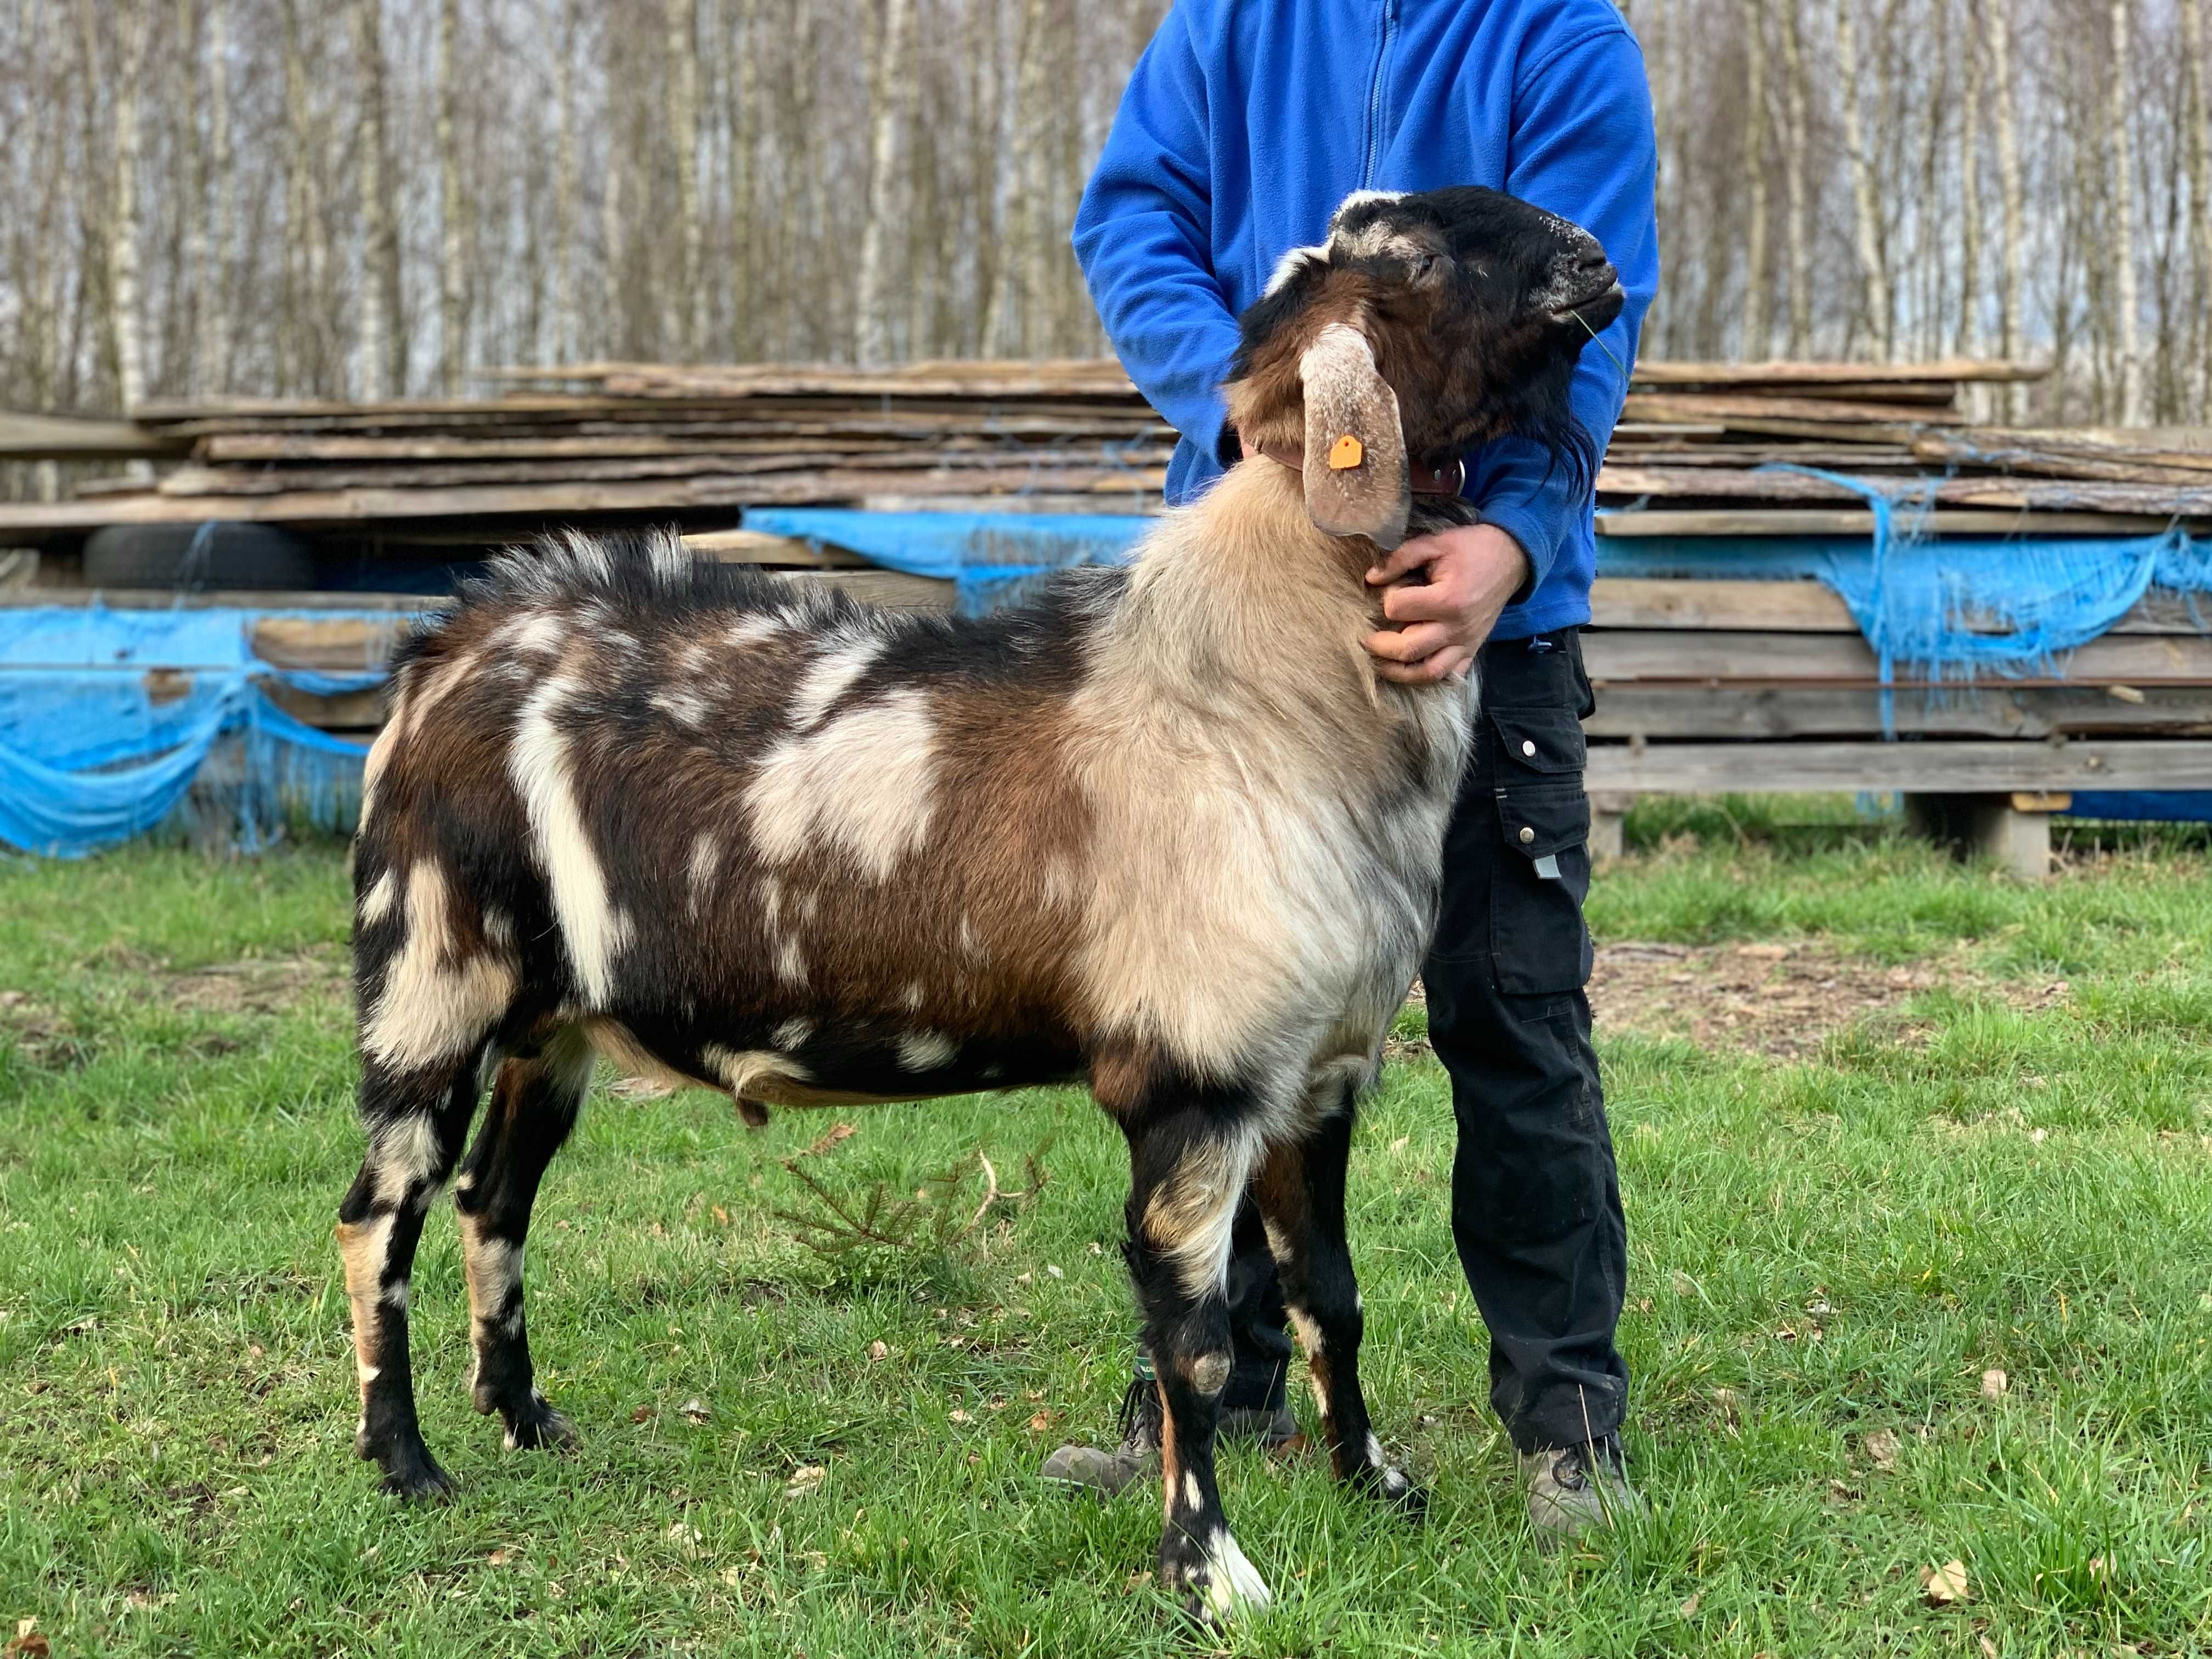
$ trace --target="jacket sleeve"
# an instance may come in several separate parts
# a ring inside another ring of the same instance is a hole
[[[1211,264],[1212,179],[1205,82],[1182,5],[1173,7],[1131,76],[1100,160],[1080,202],[1074,222],[1073,245],[1106,333],[1135,385],[1163,417],[1207,455],[1218,455],[1226,411],[1218,389],[1237,349],[1240,332]]]
[[[1570,393],[1573,412],[1602,454],[1622,408],[1643,319],[1657,286],[1658,260],[1655,206],[1656,145],[1648,85],[1640,51],[1627,32],[1615,27],[1572,44],[1525,72],[1517,95],[1508,191],[1589,229],[1618,268],[1626,298],[1620,318],[1583,350]],[[1553,466],[1541,447],[1528,439],[1507,437],[1469,455],[1467,492],[1488,521],[1511,533],[1528,556],[1533,574],[1523,597],[1545,580],[1571,526],[1590,510],[1594,493]]]

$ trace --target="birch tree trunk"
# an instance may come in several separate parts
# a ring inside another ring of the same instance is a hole
[[[562,0],[556,85],[557,117],[554,189],[553,308],[556,350],[559,361],[572,362],[579,358],[576,272],[580,183],[577,137],[577,43],[580,30],[580,0]]]
[[[1024,0],[1022,30],[1018,48],[1008,169],[1011,186],[997,252],[996,268],[983,331],[982,348],[986,356],[1020,356],[1024,350],[1034,295],[1026,291],[1030,265],[1026,253],[1036,234],[1036,209],[1033,155],[1038,123],[1035,106],[1041,95],[1046,0]]]
[[[2125,424],[2148,423],[2138,308],[2133,164],[2129,105],[2132,24],[2130,0],[2111,0],[2112,64],[2107,143],[2112,161],[2112,233],[2106,238],[2113,268],[2113,302],[2117,310],[2117,339],[2119,419]]]
[[[1954,341],[1961,356],[1977,356],[1982,350],[1983,333],[1980,319],[1979,269],[1982,250],[1984,207],[1979,187],[1982,88],[1982,54],[1978,32],[1969,29],[1960,43],[1966,59],[1960,152],[1961,203],[1961,279],[1959,325]]]
[[[237,161],[234,153],[229,70],[228,0],[207,0],[210,166],[215,195],[209,267],[210,301],[197,315],[197,386],[202,393],[221,394],[231,386],[231,316],[234,301],[230,275],[236,255],[238,201]]]
[[[1990,82],[1995,94],[1993,112],[2002,216],[2002,277],[2000,288],[2000,351],[2009,361],[2022,356],[2026,316],[2026,247],[2024,175],[2018,140],[2017,99],[2012,58],[2008,12],[2009,0],[1980,0]],[[2017,423],[2022,417],[2025,394],[2016,384],[2008,384],[2002,395],[2002,413],[2008,422]]]
[[[2199,419],[2212,419],[2212,62],[2209,62],[2204,15],[2205,0],[2179,0],[2185,71],[2188,77],[2187,163],[2191,207],[2191,240],[2196,275],[2193,312],[2197,362],[2197,410]]]
[[[1861,101],[1860,70],[1852,0],[1838,0],[1837,13],[1838,77],[1846,156],[1853,189],[1855,243],[1860,270],[1864,313],[1877,352],[1884,360],[1890,356],[1892,315],[1888,282],[1881,245],[1875,169],[1866,141]]]
[[[139,173],[142,157],[141,92],[153,28],[149,0],[125,0],[114,8],[118,33],[112,112],[112,172],[106,226],[106,255],[109,307],[118,398],[123,412],[129,415],[144,402],[146,392],[143,320],[141,317]],[[133,474],[151,471],[143,462],[134,465]]]
[[[864,367],[878,367],[890,362],[890,346],[884,262],[895,208],[900,148],[914,79],[907,60],[911,0],[886,0],[874,78],[876,102],[872,130],[867,216],[862,235],[855,304],[855,358]]]
[[[1785,0],[1782,10],[1785,88],[1784,179],[1786,200],[1789,272],[1790,355],[1799,359],[1809,356],[1812,349],[1812,284],[1807,154],[1809,140],[1809,86],[1797,0]]]
[[[448,398],[460,396],[468,353],[468,313],[466,275],[467,211],[459,136],[460,0],[441,0],[439,23],[439,62],[434,138],[440,173],[440,355],[441,389]],[[564,58],[559,81],[564,128],[573,112],[571,67]],[[562,270],[572,260],[573,224],[568,234],[557,236]]]
[[[380,0],[354,0],[352,10],[356,67],[362,94],[362,113],[356,137],[358,204],[363,230],[361,278],[355,301],[357,319],[357,386],[364,400],[382,400],[392,394],[389,344],[393,322],[386,308],[386,261],[392,257],[393,236],[384,188],[384,146],[381,86]]]
[[[673,298],[672,314],[686,360],[696,362],[704,354],[706,306],[702,278],[704,233],[697,174],[699,94],[696,55],[697,0],[665,0],[665,35],[669,72],[668,133],[676,167],[681,248],[678,294]]]
[[[762,125],[759,118],[759,46],[756,28],[758,0],[739,0],[732,28],[737,82],[732,139],[733,247],[730,280],[732,287],[732,348],[738,361],[750,361],[759,351],[760,335],[754,319],[760,248],[757,182]]]
[[[1747,103],[1744,161],[1748,210],[1747,292],[1741,349],[1747,360],[1771,356],[1769,199],[1767,173],[1768,110],[1767,94],[1768,67],[1763,0],[1741,0],[1740,16],[1746,35],[1747,62]],[[1784,0],[1784,5],[1794,5],[1796,0]]]

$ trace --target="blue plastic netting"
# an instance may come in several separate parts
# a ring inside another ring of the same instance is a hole
[[[252,625],[271,616],[349,614],[249,612],[234,610],[113,611],[97,605],[0,611],[0,845],[51,855],[79,856],[161,825],[191,806],[230,817],[238,845],[250,851],[266,843],[292,816],[340,828],[356,812],[365,746],[307,726],[270,701],[264,687],[275,680],[322,696],[374,687],[385,678],[380,669],[347,673],[276,668],[252,653]]]

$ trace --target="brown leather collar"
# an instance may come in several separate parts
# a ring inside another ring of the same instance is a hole
[[[1415,460],[1408,463],[1411,493],[1417,495],[1457,496],[1462,492],[1465,481],[1464,462],[1456,458],[1443,468],[1430,468]],[[1261,446],[1258,453],[1296,471],[1303,472],[1304,453],[1288,450],[1279,446]]]

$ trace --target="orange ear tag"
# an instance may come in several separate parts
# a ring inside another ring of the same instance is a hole
[[[1357,436],[1347,434],[1335,440],[1329,451],[1328,463],[1331,471],[1348,470],[1359,466],[1364,459],[1364,446]]]

